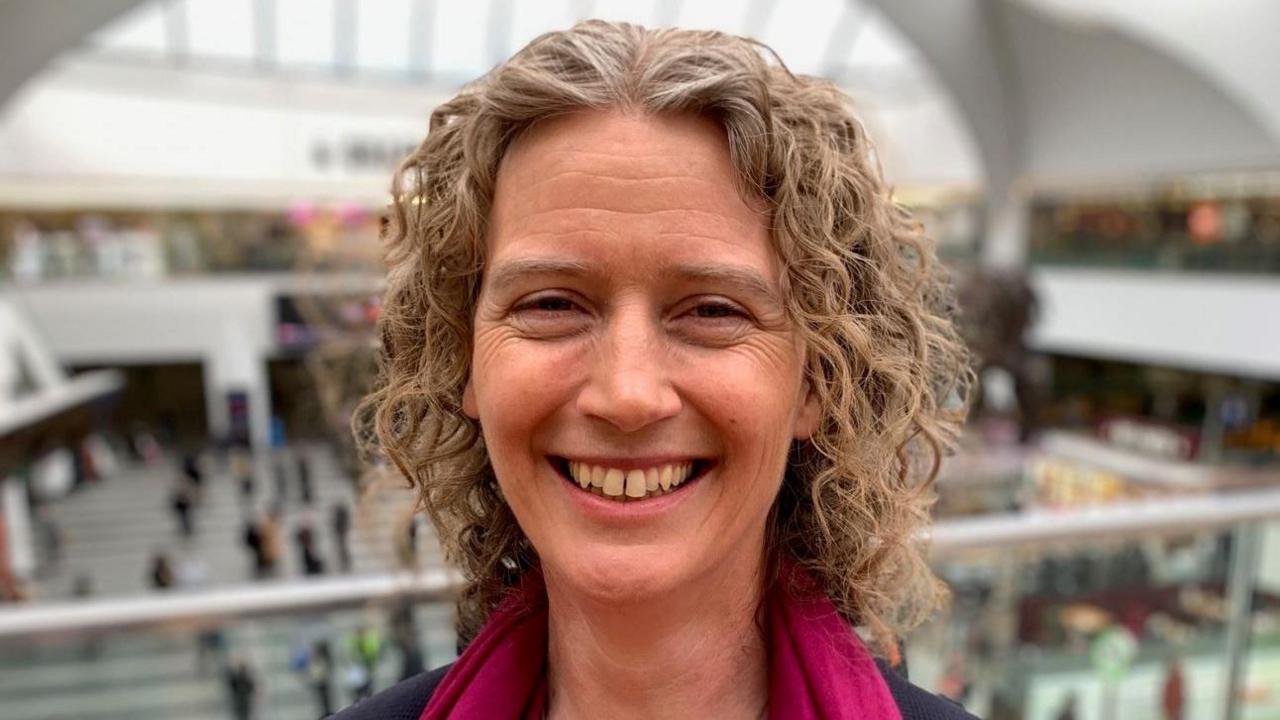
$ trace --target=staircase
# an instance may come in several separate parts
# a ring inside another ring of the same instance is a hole
[[[395,549],[414,497],[406,488],[396,488],[357,500],[352,485],[327,446],[309,443],[288,449],[309,459],[314,503],[303,505],[291,460],[281,523],[285,549],[277,579],[253,580],[251,556],[243,540],[246,519],[273,499],[275,487],[269,462],[259,463],[254,497],[246,503],[230,473],[212,458],[205,458],[202,498],[193,512],[195,532],[190,540],[182,537],[169,503],[180,472],[178,462],[126,466],[119,475],[85,487],[47,507],[48,516],[62,532],[60,559],[43,573],[35,602],[72,600],[78,576],[88,577],[92,595],[77,601],[165,592],[200,592],[203,587],[262,582],[298,582],[303,576],[293,531],[309,516],[329,575],[339,572],[337,550],[329,523],[331,506],[344,501],[351,509],[352,574],[381,573],[400,568],[404,552]],[[375,690],[387,687],[399,678],[401,657],[390,640],[384,607],[330,612],[320,616],[286,616],[234,621],[223,627],[225,655],[207,654],[202,667],[196,628],[154,629],[19,642],[0,642],[0,714],[5,720],[193,718],[232,718],[223,667],[228,658],[245,658],[257,677],[259,720],[320,717],[315,693],[305,676],[290,667],[295,648],[326,637],[333,651],[331,698],[335,709],[350,703],[351,694],[342,681],[351,661],[347,638],[356,627],[370,625],[381,628],[386,645],[375,673]],[[456,651],[450,603],[416,606],[414,616],[427,668],[451,661]],[[180,577],[179,565],[193,557],[205,567],[205,580],[196,586],[156,590],[150,584],[151,557],[158,552],[166,552]],[[440,563],[438,544],[428,524],[418,519],[417,561],[429,567]]]

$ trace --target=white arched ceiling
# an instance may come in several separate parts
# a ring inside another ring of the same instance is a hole
[[[6,100],[47,63],[63,51],[80,43],[86,35],[137,4],[140,0],[97,0],[93,2],[70,3],[45,0],[3,0],[0,4],[0,70],[0,108]]]
[[[1276,165],[1280,120],[1280,64],[1266,34],[1280,7],[1270,0],[1234,0],[1208,8],[1191,0],[1136,0],[1132,3],[1074,0],[814,0],[800,4],[768,0],[575,0],[442,2],[438,0],[278,0],[264,5],[248,0],[107,1],[88,4],[65,0],[5,0],[0,5],[0,33],[6,61],[0,74],[0,98],[36,66],[115,13],[137,6],[94,36],[78,60],[129,59],[199,74],[208,70],[259,73],[267,83],[286,88],[300,77],[359,84],[395,80],[408,92],[439,94],[478,74],[539,33],[588,15],[639,22],[714,28],[757,36],[776,48],[795,71],[833,76],[859,100],[865,120],[880,142],[889,172],[897,181],[1007,188],[1018,178],[1057,182]],[[181,48],[171,48],[174,17],[182,20]],[[405,28],[419,28],[417,42]],[[276,9],[265,20],[261,7]]]
[[[919,55],[878,10],[864,3],[845,0],[810,0],[800,5],[771,0],[674,1],[598,0],[478,0],[463,3],[421,0],[282,0],[261,4],[248,0],[148,0],[108,24],[33,85],[58,90],[93,85],[94,92],[145,94],[150,81],[153,97],[182,95],[210,83],[172,77],[226,74],[257,80],[272,91],[251,94],[260,108],[263,94],[290,105],[298,85],[317,84],[340,88],[371,85],[417,97],[443,97],[467,80],[473,79],[542,32],[566,27],[584,15],[646,24],[718,29],[757,37],[774,47],[795,72],[833,77],[854,96],[867,127],[876,138],[888,176],[897,184],[975,190],[985,182],[975,143],[959,113]],[[85,70],[93,64],[115,64],[110,73]],[[167,72],[166,80],[152,82],[157,67]],[[120,82],[132,69],[139,79]],[[9,117],[22,114],[22,108],[10,109]],[[217,101],[235,102],[225,93]]]
[[[1274,138],[1280,140],[1280,44],[1275,41],[1280,28],[1280,4],[1274,0],[1220,0],[1211,3],[1193,0],[1023,0],[1055,13],[1066,21],[1092,25],[1109,25],[1179,58],[1215,83],[1237,103],[1253,111],[1259,122],[1268,128]]]
[[[1276,167],[1280,162],[1280,145],[1249,106],[1237,102],[1230,92],[1196,65],[1113,26],[1071,24],[1024,4],[1003,2],[1001,17],[1008,37],[1025,121],[1024,174],[1042,183],[1072,183],[1110,178],[1154,177],[1209,171]]]
[[[907,37],[932,68],[962,114],[976,143],[989,187],[1007,187],[1019,168],[1023,132],[1019,106],[1011,94],[1011,84],[1007,76],[1008,65],[998,51],[1000,39],[990,24],[983,0],[954,0],[938,3],[927,0],[869,0]]]
[[[1042,3],[1069,4],[1067,0],[948,0],[871,0],[919,48],[963,112],[978,145],[992,191],[999,194],[1019,179],[1048,184],[1159,177],[1180,173],[1273,167],[1280,163],[1280,144],[1254,111],[1259,102],[1239,103],[1231,86],[1224,86],[1203,68],[1112,23],[1078,23],[1046,11]],[[1197,31],[1180,26],[1185,43],[1196,43]],[[1215,21],[1207,8],[1196,17],[1207,26]],[[1249,75],[1256,78],[1279,72],[1275,67]],[[1257,30],[1241,40],[1260,39]]]

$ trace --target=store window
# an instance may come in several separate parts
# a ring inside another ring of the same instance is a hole
[[[1117,197],[1097,199],[1041,198],[1032,204],[1030,222],[1030,258],[1034,264],[1056,266],[1093,266],[1204,272],[1280,273],[1280,193],[1268,191],[1231,192],[1210,190],[1193,192],[1171,189],[1152,196]]]

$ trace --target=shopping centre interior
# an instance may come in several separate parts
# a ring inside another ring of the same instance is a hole
[[[948,608],[902,641],[911,681],[990,719],[1280,718],[1280,43],[1280,3],[1068,0],[546,0],[0,0],[0,635],[0,707],[5,718],[229,718],[236,694],[251,685],[259,718],[311,718],[456,656],[452,575],[408,488],[370,478],[350,438],[351,409],[376,374],[382,266],[378,240],[395,165],[424,138],[431,109],[540,34],[589,17],[735,32],[768,42],[795,72],[830,77],[853,97],[899,202],[912,210],[952,272],[982,386],[959,450],[941,466],[930,560],[953,593]]]

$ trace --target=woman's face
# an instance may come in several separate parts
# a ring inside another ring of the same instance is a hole
[[[479,422],[501,489],[551,578],[603,602],[630,602],[691,587],[723,565],[754,568],[761,556],[767,514],[781,483],[791,441],[811,434],[819,414],[803,379],[803,347],[787,315],[765,207],[745,202],[736,188],[724,131],[710,120],[689,116],[654,116],[593,110],[541,123],[514,144],[501,165],[491,216],[487,268],[474,319],[474,353],[463,408]]]

